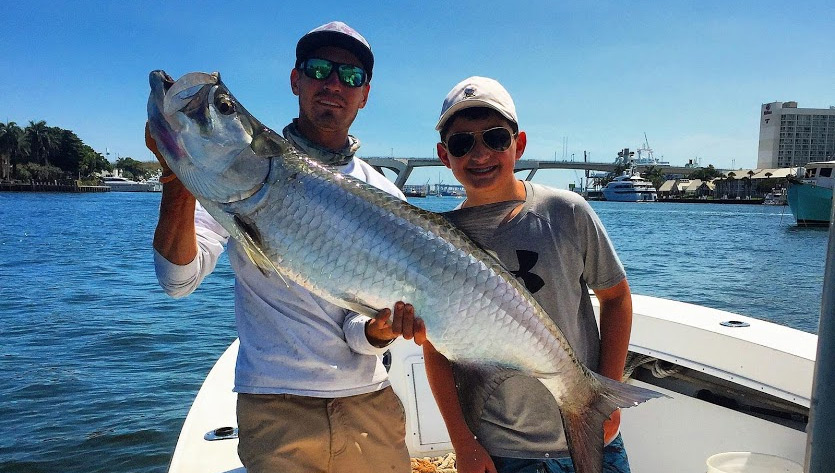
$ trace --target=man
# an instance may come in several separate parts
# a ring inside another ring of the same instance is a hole
[[[159,282],[169,295],[180,298],[192,292],[213,269],[226,244],[235,274],[235,313],[240,344],[235,373],[235,390],[238,394],[239,455],[248,472],[410,472],[410,462],[405,442],[405,417],[402,405],[392,390],[380,358],[389,343],[400,334],[421,343],[426,332],[410,304],[395,302],[394,310],[382,309],[374,319],[339,308],[294,285],[288,288],[280,277],[262,274],[228,233],[201,207],[166,166],[146,128],[146,142],[163,164],[163,189],[159,220],[154,237],[155,265]],[[283,130],[284,137],[310,157],[404,199],[399,189],[355,155],[360,143],[348,130],[368,98],[374,58],[367,40],[343,22],[330,22],[304,35],[297,44],[295,65],[290,74],[291,89],[299,98],[299,116]]]
[[[524,154],[527,134],[519,130],[515,106],[508,92],[495,80],[475,76],[458,83],[447,96],[436,128],[441,134],[437,149],[439,158],[465,188],[467,197],[462,208],[507,201],[520,201],[484,244],[515,274],[557,324],[585,366],[611,379],[621,380],[631,331],[631,297],[624,270],[602,225],[590,206],[576,194],[518,180],[513,173],[515,163]],[[479,375],[462,366],[454,366],[428,342],[423,345],[427,375],[455,448],[458,473],[494,473],[573,472],[558,408],[549,392],[537,379],[519,375],[504,379],[479,379]],[[604,472],[629,472],[628,462],[618,430],[619,410],[604,425]],[[599,335],[587,288],[593,289],[600,303],[600,331]],[[471,399],[475,393],[483,393],[483,399]]]

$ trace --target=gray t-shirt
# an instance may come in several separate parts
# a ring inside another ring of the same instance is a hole
[[[521,211],[509,221],[502,224],[485,244],[524,285],[560,328],[578,357],[589,369],[597,371],[599,360],[600,340],[588,289],[603,289],[613,287],[625,278],[624,269],[600,220],[585,200],[575,193],[525,182],[527,195]],[[454,364],[455,377],[464,415],[470,428],[491,455],[516,458],[553,458],[568,455],[560,414],[556,402],[541,382],[534,378],[516,375],[508,378],[506,372],[494,374],[491,379],[484,379],[483,374]]]

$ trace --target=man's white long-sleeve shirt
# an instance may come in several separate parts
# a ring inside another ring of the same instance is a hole
[[[365,337],[365,325],[369,318],[328,303],[289,281],[290,289],[278,275],[264,275],[248,258],[238,243],[198,204],[195,214],[198,254],[192,262],[182,266],[171,263],[155,251],[155,267],[159,283],[168,294],[174,297],[184,297],[196,289],[204,278],[212,272],[224,247],[228,246],[230,263],[235,273],[235,303],[236,323],[240,344],[235,373],[235,392],[258,394],[282,393],[316,397],[342,397],[375,391],[388,386],[387,374],[379,358],[386,349],[373,347]],[[403,199],[403,194],[394,184],[358,158],[353,158],[341,171]]]

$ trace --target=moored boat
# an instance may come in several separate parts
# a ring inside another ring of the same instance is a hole
[[[657,193],[655,188],[649,180],[643,178],[636,169],[633,167],[623,172],[622,176],[618,176],[603,187],[602,193],[606,201],[631,202],[652,202],[657,200]]]
[[[824,162],[811,162],[798,169],[797,175],[789,179],[787,198],[788,204],[794,216],[798,226],[819,226],[828,225],[830,221],[832,208],[833,190],[835,183],[835,176],[833,176],[833,168],[835,168],[835,161],[828,161]]]
[[[161,192],[161,185],[157,180],[155,183],[150,181],[143,182],[139,182],[116,176],[110,176],[108,177],[103,177],[102,179],[105,186],[110,187],[111,192]]]
[[[786,189],[782,188],[774,188],[771,192],[767,193],[763,201],[763,205],[773,205],[782,206],[787,205],[787,194]]]
[[[403,192],[406,197],[426,197],[429,193],[429,187],[428,183],[423,185],[403,185]]]

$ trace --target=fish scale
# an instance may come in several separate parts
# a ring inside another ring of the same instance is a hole
[[[504,267],[445,219],[415,207],[358,180],[315,163],[255,119],[234,99],[217,74],[189,73],[176,82],[162,71],[153,71],[150,78],[151,90],[148,105],[150,131],[170,168],[220,224],[230,232],[257,266],[271,278],[273,273],[337,305],[371,315],[399,299],[411,303],[425,324],[429,342],[452,362],[463,363],[481,371],[484,379],[501,370],[540,378],[559,404],[576,473],[599,473],[602,468],[602,423],[617,407],[629,407],[661,394],[604,378],[583,367],[561,332],[530,294]],[[225,106],[223,114],[213,104],[220,98]]]

